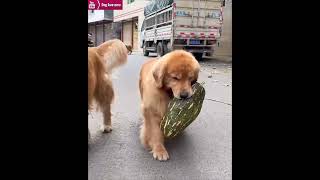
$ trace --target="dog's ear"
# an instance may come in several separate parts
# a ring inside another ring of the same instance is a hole
[[[158,88],[162,88],[163,86],[163,84],[165,72],[166,65],[163,60],[159,59],[160,60],[156,60],[158,61],[154,67],[152,71],[152,73],[156,83],[156,85]]]
[[[199,63],[195,60],[194,62],[196,62],[194,66],[195,66],[194,73],[194,79],[191,83],[192,85],[196,83],[198,79],[198,75],[200,71],[200,67]]]
[[[198,75],[200,71],[200,66],[198,62],[197,63],[195,70],[195,79],[198,80]]]

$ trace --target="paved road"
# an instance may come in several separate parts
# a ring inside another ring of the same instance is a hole
[[[206,95],[202,110],[197,120],[190,125],[185,131],[183,135],[165,144],[170,155],[170,160],[164,162],[160,162],[153,159],[150,153],[143,149],[139,141],[139,127],[141,123],[140,102],[138,88],[138,77],[140,68],[142,64],[147,58],[138,54],[129,56],[128,64],[115,71],[113,75],[113,80],[116,93],[116,97],[113,106],[113,131],[109,134],[103,134],[97,129],[102,121],[102,117],[100,113],[93,113],[89,118],[89,125],[92,135],[92,141],[88,150],[88,180],[115,180],[120,179],[127,180],[147,180],[166,179],[171,180],[175,179],[206,180],[231,180],[231,111],[232,107],[231,102],[231,70],[232,68],[230,64],[217,63],[213,61],[201,62],[202,69],[200,73],[199,82],[205,81]]]

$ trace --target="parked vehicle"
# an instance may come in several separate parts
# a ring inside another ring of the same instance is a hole
[[[159,57],[175,49],[184,49],[194,54],[198,58],[212,57],[214,51],[214,47],[221,35],[222,27],[222,12],[223,0],[152,0],[144,9],[145,18],[141,30],[140,46],[143,50],[144,55],[148,56],[150,52],[156,52]]]

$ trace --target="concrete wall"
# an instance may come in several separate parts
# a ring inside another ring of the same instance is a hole
[[[93,14],[91,10],[89,10],[88,13],[88,23],[99,21],[100,21],[104,19],[104,17],[105,14],[103,10],[94,10]]]
[[[219,47],[215,47],[215,55],[222,57],[222,59],[225,59],[225,61],[232,61],[232,4],[231,0],[226,0],[226,5],[227,6],[223,7],[223,20],[222,35],[220,41]]]
[[[136,0],[132,3],[127,5],[127,1],[123,1],[123,10],[115,10],[114,13],[114,22],[120,22],[124,20],[128,20],[137,17],[138,19],[138,45],[140,41],[140,31],[144,18],[144,8],[147,3],[149,3],[149,1],[147,0]],[[138,47],[138,51],[142,51],[142,48]]]

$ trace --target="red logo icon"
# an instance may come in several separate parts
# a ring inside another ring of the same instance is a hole
[[[122,10],[123,3],[122,0],[88,0],[88,10]]]

